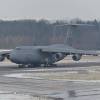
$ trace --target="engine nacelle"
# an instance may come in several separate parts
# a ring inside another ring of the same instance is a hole
[[[63,53],[54,53],[56,54],[51,54],[47,59],[46,57],[45,62],[48,64],[52,64],[63,59],[66,55]]]
[[[82,55],[80,54],[74,54],[72,57],[73,60],[75,61],[79,61],[81,59]]]
[[[10,55],[6,55],[6,57],[9,61],[10,59]]]
[[[55,60],[56,61],[62,60],[66,55],[62,53],[57,53],[53,55],[53,57]]]
[[[0,55],[0,60],[1,62],[4,61],[5,57],[2,55]]]

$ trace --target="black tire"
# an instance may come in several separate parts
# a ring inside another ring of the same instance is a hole
[[[18,68],[25,68],[25,65],[21,65],[23,64],[19,65],[18,64]]]
[[[28,65],[28,68],[36,68],[42,66],[39,64],[32,64]]]

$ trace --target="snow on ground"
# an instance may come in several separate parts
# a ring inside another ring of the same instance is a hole
[[[46,96],[32,96],[24,94],[19,94],[8,91],[0,91],[0,100],[53,100],[53,99],[45,97]]]

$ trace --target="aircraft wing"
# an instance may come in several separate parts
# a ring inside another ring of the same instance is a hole
[[[59,25],[56,25],[56,27],[67,26],[75,27],[80,26],[87,26],[94,27],[96,25],[90,24],[63,24]]]
[[[89,55],[100,55],[100,51],[87,50],[83,50],[75,49],[69,46],[63,45],[54,45],[56,46],[52,45],[54,46],[48,46],[41,49],[43,53],[44,52],[48,52],[51,53],[49,52],[54,53],[59,53],[57,52],[61,53],[65,53],[71,55],[72,54],[76,54]]]
[[[5,55],[11,53],[12,49],[8,50],[5,50],[1,49],[0,51],[0,55]]]

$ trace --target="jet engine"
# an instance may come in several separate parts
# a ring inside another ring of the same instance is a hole
[[[56,61],[62,60],[66,55],[62,53],[57,53],[53,55],[53,59]]]
[[[81,59],[82,55],[80,54],[74,54],[72,57],[73,60],[75,61],[79,61]]]
[[[3,55],[0,55],[0,61],[2,62],[5,58]]]
[[[6,55],[6,57],[9,61],[10,59],[10,55]]]
[[[66,55],[63,53],[55,53],[50,55],[49,56],[49,57],[45,59],[46,64],[52,64],[63,59]]]

